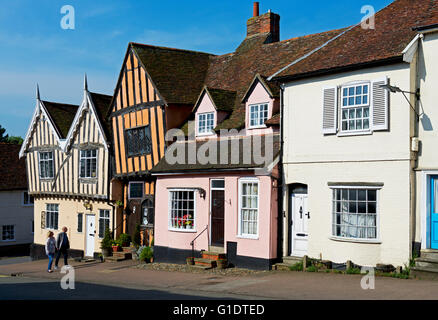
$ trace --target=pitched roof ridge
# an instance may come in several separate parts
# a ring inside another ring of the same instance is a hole
[[[130,42],[130,45],[137,46],[152,48],[166,50],[172,51],[176,51],[194,54],[203,54],[213,56],[217,56],[217,55],[210,53],[199,51],[184,49],[174,48],[170,47],[160,46],[145,44],[134,42]]]
[[[341,32],[352,26],[347,26],[349,27],[346,27],[335,29],[319,32],[305,35],[301,36],[297,36],[289,39],[281,40],[282,41],[266,44],[264,45],[270,45],[278,43],[282,43],[290,41],[294,41],[304,39],[321,35],[325,35],[329,33],[337,32]]]

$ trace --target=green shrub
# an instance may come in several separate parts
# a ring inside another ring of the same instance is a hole
[[[142,261],[150,261],[151,258],[153,258],[153,249],[150,247],[144,247],[141,252],[139,256],[139,260]]]
[[[105,232],[104,238],[102,239],[100,248],[103,249],[110,249],[112,245],[113,241],[112,233],[108,230],[110,229],[106,229]]]
[[[124,234],[120,234],[117,240],[117,242],[120,246],[125,247],[129,246],[131,241],[131,236],[129,234],[123,233]]]
[[[318,272],[318,268],[316,266],[312,265],[310,266],[305,270],[308,272]]]
[[[133,239],[132,241],[134,246],[137,248],[140,246],[141,239],[140,226],[141,225],[137,224],[136,227]]]
[[[293,271],[303,271],[303,262],[299,262],[289,267],[290,270]]]
[[[358,268],[348,268],[350,269],[346,269],[346,274],[361,274],[361,270]]]

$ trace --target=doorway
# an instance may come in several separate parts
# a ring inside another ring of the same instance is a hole
[[[95,235],[96,231],[95,222],[95,215],[86,215],[86,239],[85,256],[88,257],[92,257],[94,256],[95,244]]]
[[[210,205],[211,209],[211,246],[224,247],[224,238],[225,216],[225,206],[224,208],[225,200],[225,182],[222,178],[222,180],[211,180],[211,201]]]
[[[302,257],[307,254],[308,242],[308,223],[311,217],[308,208],[308,189],[307,185],[299,184],[290,185],[289,194],[289,240],[290,254],[291,256]]]

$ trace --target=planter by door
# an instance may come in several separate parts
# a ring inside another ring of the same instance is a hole
[[[212,190],[211,195],[211,210],[212,214],[211,219],[211,244],[217,246],[224,246],[224,190]]]

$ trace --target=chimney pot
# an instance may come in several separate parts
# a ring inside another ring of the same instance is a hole
[[[253,9],[253,15],[254,17],[258,17],[259,15],[259,2],[254,2]]]

